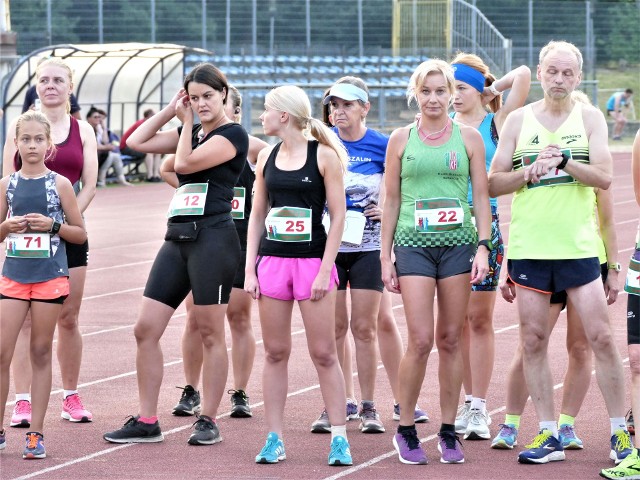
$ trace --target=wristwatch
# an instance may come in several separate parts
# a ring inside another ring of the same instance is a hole
[[[620,272],[621,270],[621,264],[617,262],[615,263],[610,263],[608,264],[608,268],[609,270],[613,270],[617,272]]]
[[[493,246],[490,239],[484,239],[484,240],[480,240],[477,245],[478,247],[482,246],[486,247],[489,252],[491,252],[493,248]]]
[[[49,231],[49,233],[54,234],[52,235],[58,234],[62,224],[61,223],[54,220],[52,224],[51,228]]]

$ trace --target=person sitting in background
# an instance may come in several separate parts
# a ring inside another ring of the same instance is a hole
[[[155,114],[154,109],[148,109],[143,112],[143,118],[137,121],[125,131],[120,141],[120,149],[123,155],[131,156],[135,162],[138,163],[144,159],[147,173],[146,181],[151,182],[158,182],[162,181],[160,174],[161,155],[155,154],[147,154],[135,150],[129,147],[126,143],[130,135],[144,122]]]
[[[40,109],[36,108],[36,104],[39,99],[36,90],[36,86],[32,85],[27,91],[25,95],[25,98],[23,103],[22,112],[23,113],[31,109]],[[80,112],[81,108],[78,103],[76,96],[72,92],[70,95],[70,115],[77,119],[81,120],[81,114]]]
[[[119,142],[116,136],[109,131],[104,123],[107,115],[103,110],[99,109],[92,105],[87,115],[87,121],[93,128],[96,133],[99,169],[97,186],[106,186],[106,176],[110,167],[113,166],[115,170],[118,184],[128,186],[133,185],[127,181],[123,172],[123,164],[119,149]]]
[[[621,108],[628,106],[631,102],[631,97],[633,93],[632,89],[628,88],[623,92],[617,92],[612,95],[607,102],[606,108],[607,110],[607,114],[615,120],[613,131],[613,140],[620,140],[627,121],[626,117]]]

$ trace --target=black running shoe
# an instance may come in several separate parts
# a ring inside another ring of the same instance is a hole
[[[202,414],[194,424],[195,428],[188,441],[189,445],[209,445],[223,441],[216,423],[208,416]]]
[[[232,407],[230,416],[234,418],[247,418],[252,417],[252,413],[249,404],[249,398],[244,390],[229,390],[228,393],[231,394],[231,401]]]
[[[173,409],[172,414],[178,416],[190,416],[195,415],[200,412],[201,408],[200,393],[190,385],[186,385],[185,387],[175,387],[183,391],[179,402]]]
[[[139,416],[129,416],[123,427],[115,431],[106,433],[102,437],[107,441],[113,443],[150,443],[161,442],[164,438],[157,420],[154,424],[147,424],[139,421]]]

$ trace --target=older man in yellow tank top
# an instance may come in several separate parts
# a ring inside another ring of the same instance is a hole
[[[607,145],[607,127],[603,114],[594,107],[574,101],[571,95],[581,81],[582,55],[574,45],[564,42],[551,42],[540,51],[537,77],[544,91],[544,99],[512,112],[505,123],[489,176],[490,196],[514,193],[508,255],[509,278],[516,284],[526,382],[540,422],[540,432],[531,444],[519,454],[518,461],[522,463],[544,463],[565,459],[554,418],[553,384],[547,356],[548,334],[547,328],[550,294],[555,291],[566,290],[581,319],[595,355],[597,381],[604,397],[611,423],[611,459],[618,463],[632,451],[624,418],[624,375],[620,355],[614,343],[607,313],[607,304],[600,276],[597,237],[593,213],[593,188],[608,189],[612,178],[612,161]]]

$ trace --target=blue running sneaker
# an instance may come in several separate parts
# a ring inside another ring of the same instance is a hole
[[[267,439],[265,445],[256,457],[256,463],[263,464],[273,464],[286,459],[285,449],[282,441],[275,432],[271,432],[267,435]]]
[[[613,436],[611,438],[611,444],[610,459],[614,461],[616,465],[620,463],[633,451],[633,447],[631,443],[629,432],[625,430],[620,429],[615,431]]]
[[[559,439],[562,445],[563,449],[567,450],[576,449],[584,449],[583,443],[581,439],[576,436],[574,425],[562,424],[559,429]]]
[[[39,432],[28,432],[26,435],[26,444],[25,448],[23,452],[23,459],[38,459],[45,458],[46,456],[45,448],[43,439],[43,435]]]
[[[553,461],[560,461],[565,460],[565,454],[560,441],[553,436],[549,430],[542,429],[531,444],[526,446],[527,450],[520,452],[518,456],[518,461],[522,463],[541,464]]]
[[[491,448],[498,449],[513,449],[513,447],[517,445],[517,437],[518,431],[513,424],[499,424],[500,429],[496,437],[492,441]]]
[[[2,450],[6,448],[6,431],[4,430],[3,429],[0,433],[0,450]]]
[[[353,464],[349,444],[344,436],[335,436],[331,443],[331,449],[328,458],[328,464],[332,466],[348,466]]]
[[[360,418],[358,410],[358,405],[356,401],[352,399],[348,398],[347,397],[346,410],[346,419],[347,421],[352,420],[356,420]]]

